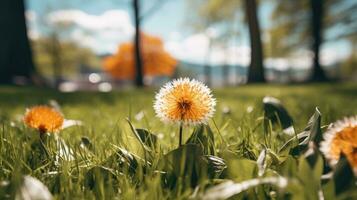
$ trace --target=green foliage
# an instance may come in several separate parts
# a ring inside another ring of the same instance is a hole
[[[201,32],[206,32],[208,28],[216,28],[221,31],[214,37],[212,43],[216,43],[219,45],[227,45],[226,43],[239,34],[237,27],[238,27],[238,19],[240,11],[242,11],[241,2],[236,0],[187,0],[187,6],[189,11],[187,17],[187,23],[191,26],[193,30]]]
[[[310,0],[291,1],[281,0],[277,0],[271,19],[273,24],[269,31],[271,40],[270,43],[272,51],[267,53],[273,57],[277,57],[286,56],[292,53],[298,47],[308,47],[311,39],[311,9]],[[325,31],[324,37],[325,41],[332,41],[343,38],[343,39],[356,40],[356,27],[357,25],[356,20],[350,20],[356,17],[355,7],[356,9],[356,3],[348,0],[325,0],[319,2],[323,4],[323,31]],[[334,34],[329,34],[329,32],[334,32]]]
[[[64,94],[50,90],[4,87],[0,88],[0,187],[0,199],[13,198],[24,184],[24,176],[34,177],[43,183],[56,199],[227,199],[319,199],[321,194],[326,199],[354,199],[356,195],[356,180],[348,163],[343,156],[335,168],[331,169],[318,148],[325,125],[339,118],[356,113],[355,84],[336,84],[334,85],[274,86],[252,86],[215,90],[215,96],[219,101],[214,121],[206,125],[184,129],[185,144],[178,148],[178,127],[164,124],[154,117],[154,113],[148,102],[152,101],[155,93],[151,90],[132,90],[108,94],[87,92]],[[46,103],[49,99],[57,99],[66,119],[77,119],[83,121],[83,126],[76,126],[63,130],[57,135],[50,135],[42,139],[37,132],[23,125],[20,116],[27,106]],[[145,111],[145,119],[124,120],[128,115]],[[281,103],[261,100],[268,94],[280,99]],[[283,130],[292,125],[297,133],[289,136]],[[227,105],[231,110],[229,114],[220,111]]]
[[[263,100],[265,118],[266,120],[270,120],[273,123],[277,123],[281,125],[281,128],[285,129],[290,127],[293,125],[293,121],[291,117],[288,112],[280,102],[279,100],[272,97],[265,97]]]
[[[196,144],[200,146],[203,150],[206,155],[215,155],[215,144],[214,135],[211,129],[208,125],[199,125],[199,126],[195,128],[192,134],[188,140],[187,140],[186,144]]]
[[[100,67],[100,59],[96,56],[92,50],[85,48],[79,46],[73,42],[69,41],[62,41],[55,45],[53,39],[49,38],[40,38],[32,41],[32,46],[35,65],[37,69],[41,74],[45,76],[49,76],[53,75],[54,71],[53,66],[56,62],[56,66],[60,67],[63,74],[62,75],[70,76],[75,74],[79,72],[80,65],[83,65],[95,67]],[[57,61],[54,59],[58,59]]]
[[[318,146],[322,138],[321,125],[321,115],[318,109],[316,108],[314,115],[311,117],[308,123],[303,132],[300,133],[289,140],[284,144],[280,150],[280,152],[284,152],[288,149],[292,155],[298,155],[305,151],[307,147],[308,144],[312,142],[313,143]]]

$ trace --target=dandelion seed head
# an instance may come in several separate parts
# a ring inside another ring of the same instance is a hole
[[[213,97],[209,88],[202,83],[196,80],[187,78],[180,78],[167,83],[164,85],[156,95],[154,105],[154,109],[157,115],[161,120],[165,122],[182,123],[186,125],[194,125],[198,124],[205,123],[212,117],[215,111],[216,100]]]

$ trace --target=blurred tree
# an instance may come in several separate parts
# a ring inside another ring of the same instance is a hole
[[[34,61],[37,69],[39,73],[45,77],[53,76],[54,70],[61,70],[60,74],[64,76],[69,77],[74,75],[78,73],[79,67],[81,65],[91,66],[96,67],[100,67],[100,62],[99,58],[95,55],[93,51],[88,48],[84,48],[79,46],[73,41],[59,41],[56,36],[51,36],[47,37],[42,37],[32,41]],[[62,67],[53,67],[54,66],[60,66]],[[58,72],[55,74],[59,74]]]
[[[224,46],[230,38],[235,36],[237,33],[234,26],[233,26],[238,5],[234,0],[208,0],[196,0],[192,1],[187,1],[189,10],[194,10],[189,13],[187,23],[192,27],[194,31],[201,32],[207,36],[208,40],[208,48],[205,57],[205,62],[203,68],[203,73],[205,78],[205,82],[209,87],[211,84],[211,66],[209,61],[210,59],[212,49],[218,45],[220,46]],[[222,6],[223,3],[228,6]],[[219,34],[218,29],[220,29]]]
[[[249,70],[248,75],[248,83],[257,82],[265,82],[264,72],[263,59],[263,50],[262,46],[260,29],[257,14],[257,5],[256,0],[245,0],[245,3],[246,15],[248,23],[250,39],[251,54],[251,58]]]
[[[323,21],[324,11],[323,6],[324,0],[310,0],[311,13],[312,17],[311,16],[312,36],[313,40],[312,44],[313,60],[313,70],[311,80],[314,81],[324,81],[328,80],[320,64],[320,48],[322,43]]]
[[[326,12],[324,22],[326,27],[324,27],[327,31],[334,32],[334,34],[330,34],[326,37],[326,41],[339,39],[343,38],[351,40],[354,45],[357,39],[357,1],[351,0],[326,0]]]
[[[134,20],[135,24],[135,28],[134,43],[135,47],[133,50],[135,53],[135,60],[136,72],[136,76],[135,80],[136,86],[140,87],[144,85],[143,80],[143,73],[142,64],[141,51],[140,26],[140,20],[141,22],[140,13],[140,0],[133,0]]]
[[[143,44],[141,54],[142,52],[143,70],[143,75],[148,76],[172,76],[174,72],[176,67],[177,61],[173,58],[165,51],[162,40],[159,38],[142,33],[141,34],[141,43]],[[134,49],[135,48],[133,43],[124,43],[120,45],[116,54],[112,56],[108,57],[104,59],[103,63],[104,70],[115,78],[123,80],[135,80],[136,73]]]
[[[0,47],[0,83],[13,83],[13,79],[17,76],[21,76],[27,78],[25,79],[31,80],[31,76],[35,74],[35,69],[32,60],[31,50],[29,45],[29,41],[27,36],[26,23],[24,13],[25,13],[24,2],[23,0],[5,0],[1,2],[0,11],[0,24],[1,28],[0,35],[1,40]]]
[[[64,75],[69,75],[68,70],[69,66],[73,67],[71,64],[68,66],[67,65],[64,60],[68,58],[68,53],[64,51],[63,47],[72,42],[68,41],[68,34],[72,29],[74,24],[64,21],[59,21],[51,20],[51,13],[61,9],[67,9],[65,1],[55,5],[51,4],[51,2],[47,2],[44,6],[46,8],[44,13],[40,16],[37,22],[40,27],[41,31],[41,37],[43,38],[38,40],[33,43],[37,47],[36,50],[43,49],[43,51],[37,51],[36,56],[44,57],[49,60],[46,66],[48,68],[52,68],[52,73],[53,86],[57,89],[64,78]],[[37,65],[38,62],[36,62],[36,68],[42,68],[40,72],[49,71],[47,70],[42,71],[45,66],[39,63],[40,66]],[[47,72],[45,75],[46,76],[50,75]],[[36,61],[39,59],[35,57]],[[45,55],[38,55],[43,54]]]
[[[272,28],[269,30],[270,36],[270,43],[275,51],[272,51],[270,56],[275,57],[285,56],[293,51],[296,47],[304,44],[305,45],[309,43],[308,39],[310,34],[307,32],[309,25],[308,26],[309,19],[308,14],[309,16],[309,5],[307,0],[296,1],[274,0],[275,8],[273,12],[271,21],[273,22]]]
[[[235,27],[231,25],[238,22],[234,21],[239,17],[239,9],[244,8],[245,18],[248,24],[251,52],[251,61],[249,69],[248,78],[248,83],[257,82],[265,82],[263,60],[263,49],[261,40],[261,36],[259,24],[259,20],[257,16],[258,7],[256,0],[246,0],[242,1],[232,0],[196,0],[194,1],[189,1],[189,7],[192,9],[199,10],[193,12],[193,17],[190,16],[190,23],[198,30],[212,26],[216,26],[224,32],[218,39],[234,36],[235,38],[237,35],[237,31],[231,29]]]
[[[357,42],[357,37],[352,39],[352,50],[350,55],[343,63],[342,61],[341,69],[341,73],[342,77],[348,79],[357,80]]]
[[[134,19],[135,29],[134,42],[135,46],[134,50],[135,54],[136,77],[135,80],[136,86],[141,87],[144,85],[143,80],[143,70],[142,61],[141,50],[142,46],[140,36],[141,36],[140,32],[141,22],[142,20],[146,19],[162,6],[165,1],[163,0],[156,0],[152,7],[142,14],[141,11],[141,5],[140,0],[132,0],[132,5],[134,13]]]
[[[49,44],[47,49],[51,58],[52,62],[53,72],[54,78],[55,84],[54,82],[55,88],[59,88],[59,86],[62,81],[62,70],[63,66],[62,61],[61,55],[62,57],[62,50],[58,36],[59,35],[55,32],[54,31],[50,37]]]
[[[311,81],[322,81],[327,79],[319,61],[320,48],[322,43],[342,38],[350,39],[356,37],[357,29],[357,12],[355,12],[357,5],[356,1],[344,0],[306,0],[296,1],[276,0],[276,6],[272,16],[272,20],[274,23],[273,27],[270,31],[270,43],[274,51],[271,52],[271,56],[276,57],[285,56],[293,52],[298,47],[307,46],[311,45],[311,50],[314,54],[313,59],[313,70],[311,76]],[[330,30],[334,34],[327,34]]]

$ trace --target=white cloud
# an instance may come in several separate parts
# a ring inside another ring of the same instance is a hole
[[[320,61],[323,66],[327,66],[336,64],[339,61],[346,59],[347,56],[348,58],[348,54],[342,53],[336,50],[337,49],[329,48],[322,48],[321,52]]]
[[[218,47],[213,47],[209,55],[207,55],[210,41],[207,32],[213,31],[209,30],[204,33],[197,33],[184,38],[176,32],[171,33],[169,39],[165,44],[165,48],[175,57],[178,59],[195,63],[203,64],[208,60],[210,64],[217,65],[221,65],[225,63],[235,65],[248,66],[250,62],[250,56],[251,52],[249,46],[242,46],[232,45],[226,48]],[[311,68],[312,64],[312,53],[308,50],[300,49],[289,57],[279,58],[265,58],[264,64],[268,68],[272,68],[283,71],[292,68],[305,70]],[[337,52],[334,48],[328,47],[323,47],[321,51],[320,61],[323,66],[327,66],[332,65],[346,58],[347,55],[343,52]]]
[[[27,22],[27,29],[28,27],[27,33],[29,38],[34,40],[39,38],[41,35],[38,29],[37,18],[37,14],[36,12],[31,10],[27,10],[25,13],[25,17]]]
[[[52,12],[48,15],[47,19],[49,23],[54,25],[59,24],[64,24],[73,25],[74,29],[70,35],[71,39],[79,43],[83,46],[91,48],[98,53],[111,53],[115,52],[119,43],[129,40],[132,36],[134,32],[134,28],[130,21],[130,17],[127,11],[121,10],[109,10],[105,12],[100,15],[92,15],[84,12],[80,10],[60,10]]]
[[[83,46],[88,47],[99,53],[114,53],[120,43],[131,40],[134,33],[134,28],[131,22],[128,12],[124,10],[110,10],[98,15],[89,14],[80,10],[58,10],[49,14],[47,17],[48,22],[53,25],[60,24],[74,25],[72,31],[69,35],[69,38]],[[226,63],[234,65],[238,64],[242,66],[248,66],[250,62],[250,46],[242,46],[232,45],[225,48],[221,47],[213,46],[209,54],[210,39],[207,35],[218,35],[217,30],[209,29],[203,33],[196,33],[187,37],[183,37],[180,32],[176,31],[169,33],[165,45],[165,49],[178,59],[195,63],[203,64],[208,61],[210,64],[219,65]],[[270,68],[275,68],[279,70],[286,70],[290,67],[295,68],[306,69],[311,66],[311,54],[307,50],[298,52],[289,58],[266,58],[265,65]],[[36,22],[38,17],[34,11],[26,11],[26,17],[29,23],[29,37],[34,39],[41,36]],[[324,48],[321,53],[321,64],[326,65],[334,64],[343,57],[330,48]]]
[[[174,31],[169,33],[169,37],[168,37],[170,41],[177,41],[181,39],[182,39],[182,37],[181,33],[177,31]]]
[[[91,31],[99,31],[106,30],[119,31],[124,34],[133,34],[134,29],[130,21],[130,18],[127,11],[121,10],[109,10],[100,15],[91,15],[79,10],[59,10],[55,11],[48,15],[48,21],[51,23],[67,23],[76,25],[84,29]]]
[[[177,39],[165,42],[165,48],[175,57],[181,60],[202,64],[208,60],[210,64],[214,64],[218,65],[226,63],[229,64],[240,64],[244,66],[248,65],[250,58],[250,48],[245,46],[231,46],[227,48],[217,47],[213,46],[209,53],[209,46],[210,42],[209,37],[205,34],[201,33],[197,33],[180,40]]]
[[[31,10],[27,10],[25,13],[26,20],[29,22],[33,22],[36,21],[37,17],[37,15],[35,11]]]
[[[210,53],[208,54],[210,40],[206,33],[197,33],[182,39],[182,37],[177,37],[177,33],[170,34],[169,40],[165,44],[165,48],[175,57],[180,60],[201,64],[204,64],[208,60],[210,64],[217,65],[221,65],[225,63],[235,65],[248,66],[250,62],[250,46],[242,46],[232,45],[226,48],[218,47],[217,46],[212,48]],[[299,50],[289,57],[279,58],[265,58],[264,64],[268,68],[272,68],[283,71],[287,70],[290,68],[308,70],[312,65],[312,53],[308,50]],[[332,48],[323,48],[321,54],[321,65],[329,65],[334,64],[340,60],[344,59],[344,55],[336,53]]]
[[[197,63],[201,63],[204,62],[206,55],[208,50],[209,42],[208,38],[203,34],[196,34],[179,41],[169,41],[165,43],[165,48],[175,57],[179,59],[193,62]]]

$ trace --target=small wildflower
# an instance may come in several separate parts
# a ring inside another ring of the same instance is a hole
[[[143,111],[138,112],[135,116],[135,119],[138,121],[142,120],[144,118],[145,114]]]
[[[64,122],[64,119],[62,114],[58,111],[51,107],[47,106],[37,106],[30,108],[26,113],[23,119],[24,123],[28,126],[35,129],[39,130],[42,133],[51,132],[55,132],[61,129]]]
[[[248,106],[246,109],[247,113],[251,113],[254,109],[254,107],[252,106]]]
[[[227,115],[231,114],[231,110],[228,106],[224,106],[222,109],[222,113],[226,115]]]

